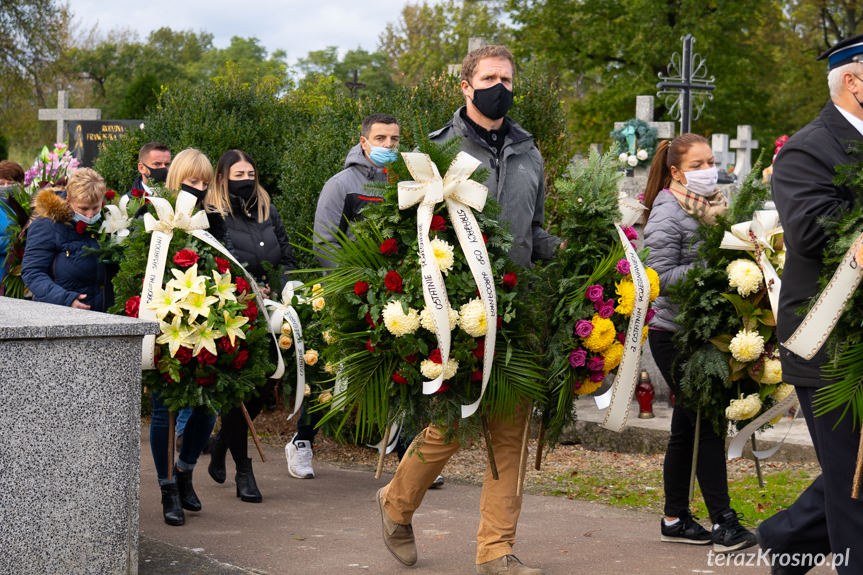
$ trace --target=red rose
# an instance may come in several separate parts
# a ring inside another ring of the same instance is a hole
[[[145,194],[144,190],[136,188],[131,189],[131,196],[137,198],[143,197]]]
[[[246,303],[246,308],[240,313],[253,322],[257,316],[258,312],[257,304],[253,298]]]
[[[501,316],[497,316],[497,328],[499,329],[501,328],[503,323],[503,319]]]
[[[234,282],[238,293],[248,293],[250,289],[248,282],[244,279],[240,277],[236,277]]]
[[[381,254],[386,255],[392,255],[397,253],[398,249],[396,239],[391,238],[384,241],[380,246],[380,250]]]
[[[236,369],[242,369],[244,365],[247,361],[249,356],[248,350],[243,349],[238,352],[237,356],[233,362],[232,367]]]
[[[217,358],[214,354],[210,353],[206,348],[202,348],[197,356],[197,360],[200,365],[211,365],[216,362]]]
[[[224,352],[228,354],[232,354],[237,350],[238,346],[238,342],[236,339],[234,344],[231,344],[229,337],[222,337],[215,341],[219,348]]]
[[[140,296],[136,295],[128,299],[125,305],[125,312],[127,316],[132,317],[138,317],[139,312],[140,300]]]
[[[110,201],[114,200],[116,196],[116,192],[112,190],[107,190],[105,194],[105,199],[109,201]]]
[[[508,288],[514,288],[517,283],[517,277],[515,273],[510,272],[504,275],[502,279],[504,286]]]
[[[438,364],[442,364],[442,359],[441,352],[439,348],[434,348],[430,353],[428,359]]]
[[[365,320],[369,326],[373,329],[377,327],[370,313],[368,311],[365,315]]]
[[[471,375],[471,381],[474,382],[478,382],[482,380],[483,376],[483,374],[481,370],[474,370]]]
[[[403,291],[403,285],[401,276],[395,271],[389,271],[386,275],[384,279],[385,285],[388,290],[393,292],[400,293]]]
[[[176,253],[173,259],[173,262],[182,267],[189,267],[198,262],[199,256],[196,252],[186,249],[182,249]]]
[[[476,348],[472,351],[473,356],[480,359],[484,357],[485,346],[485,342],[484,338],[477,340],[477,344]]]
[[[196,383],[201,386],[205,387],[211,385],[215,382],[215,375],[211,374],[211,375],[203,377],[196,377]]]
[[[362,281],[356,281],[354,288],[354,292],[358,297],[362,297],[368,292],[369,288],[369,283]]]
[[[408,382],[400,373],[396,372],[391,377],[391,378],[394,382],[399,384],[402,385],[406,385]]]
[[[414,363],[417,359],[417,355],[416,353],[412,353],[410,354],[404,358],[405,361],[409,363]]]
[[[75,228],[77,233],[81,234],[85,233],[88,224],[82,221],[77,221],[75,225]]]
[[[185,365],[189,363],[192,359],[192,350],[185,346],[180,346],[174,357],[179,360],[181,364]]]
[[[445,381],[441,383],[441,387],[434,393],[443,393],[449,390],[450,389],[450,385]]]
[[[430,226],[430,230],[435,231],[442,231],[446,230],[446,221],[442,216],[438,215],[433,215]]]
[[[371,343],[371,340],[370,337],[366,344],[366,348],[369,353],[374,353],[375,351],[375,345],[374,347]]]
[[[223,274],[230,269],[230,264],[227,260],[217,257],[214,258],[217,265],[219,273]]]

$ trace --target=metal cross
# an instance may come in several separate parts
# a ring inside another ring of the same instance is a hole
[[[354,69],[352,72],[353,77],[352,81],[345,82],[346,87],[350,90],[352,98],[357,98],[359,89],[364,88],[366,84],[358,82],[358,69]]]
[[[680,53],[673,54],[667,68],[667,74],[659,73],[660,82],[656,86],[658,91],[657,95],[664,97],[671,116],[680,120],[681,134],[689,132],[691,128],[691,120],[699,118],[708,100],[712,100],[712,91],[715,87],[715,77],[707,75],[706,59],[699,54],[693,54],[692,47],[695,39],[691,34],[687,34],[683,39],[682,57]],[[695,114],[693,118],[693,102],[695,106]]]

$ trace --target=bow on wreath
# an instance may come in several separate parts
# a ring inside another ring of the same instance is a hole
[[[442,367],[441,375],[432,381],[423,382],[423,394],[432,394],[441,387],[450,352],[449,305],[445,283],[430,245],[429,230],[435,206],[441,202],[445,202],[461,248],[468,262],[482,301],[486,315],[486,326],[482,384],[480,396],[474,403],[461,406],[462,417],[466,418],[476,412],[488,384],[495,349],[497,304],[493,273],[481,231],[472,210],[483,211],[487,196],[487,187],[468,178],[482,162],[463,151],[458,154],[442,179],[436,165],[427,154],[412,152],[401,154],[414,180],[398,182],[399,209],[404,210],[418,204],[417,215],[418,254],[421,268],[423,292],[426,307],[433,317],[438,346],[441,351]]]
[[[264,303],[271,313],[268,320],[269,331],[276,337],[280,334],[283,322],[288,321],[291,326],[294,341],[297,371],[297,383],[295,393],[295,400],[293,412],[289,415],[288,419],[292,418],[298,411],[303,402],[305,387],[304,343],[302,337],[302,326],[298,315],[292,306],[296,289],[303,285],[300,281],[289,281],[282,289],[280,302],[265,298]],[[304,301],[298,296],[298,305]]]
[[[774,318],[776,318],[778,310],[778,300],[781,284],[781,280],[765,253],[774,251],[773,240],[775,236],[784,233],[779,220],[779,213],[775,210],[760,210],[755,212],[752,220],[733,225],[730,232],[726,231],[720,246],[722,249],[754,251],[756,262],[762,271],[765,284]]]

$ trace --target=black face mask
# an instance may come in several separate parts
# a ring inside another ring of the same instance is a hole
[[[513,92],[507,89],[501,82],[489,88],[481,89],[475,89],[472,101],[474,105],[483,115],[492,120],[497,120],[504,117],[510,108],[513,102]]]
[[[206,188],[203,190],[199,190],[196,188],[185,184],[181,184],[181,190],[187,192],[191,194],[197,198],[198,202],[202,202],[206,196],[208,189]]]
[[[228,190],[231,195],[235,195],[247,203],[253,196],[255,191],[255,179],[247,179],[245,180],[228,180]]]
[[[156,168],[152,168],[144,164],[145,167],[149,170],[149,174],[147,177],[148,183],[155,184],[161,184],[165,183],[167,177],[168,171],[168,167]]]

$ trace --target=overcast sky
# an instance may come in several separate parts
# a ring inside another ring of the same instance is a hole
[[[130,0],[70,0],[70,8],[80,29],[87,30],[96,24],[103,35],[110,31],[135,29],[143,41],[151,30],[165,26],[178,30],[206,31],[213,34],[216,47],[227,47],[232,36],[257,37],[269,53],[279,49],[286,50],[290,65],[313,50],[319,50],[332,45],[338,46],[341,53],[359,46],[368,51],[375,51],[379,35],[388,23],[396,23],[407,0]]]

